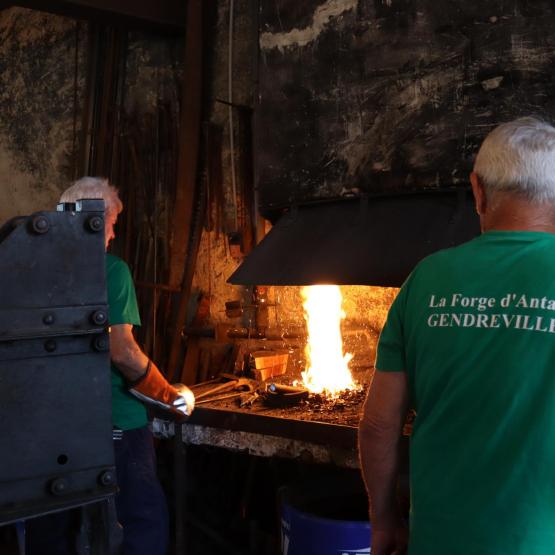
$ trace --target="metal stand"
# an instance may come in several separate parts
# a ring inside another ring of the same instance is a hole
[[[181,555],[185,553],[185,534],[184,530],[185,526],[185,470],[186,459],[185,446],[182,440],[182,431],[183,425],[175,422],[174,447],[174,480],[175,502],[175,551],[176,555]]]

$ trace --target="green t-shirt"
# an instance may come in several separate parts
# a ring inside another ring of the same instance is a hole
[[[123,260],[111,254],[106,254],[106,268],[109,316],[109,325],[124,324],[141,325],[135,291],[129,268]],[[142,403],[128,392],[122,375],[112,363],[111,368],[112,394],[112,413],[113,425],[123,430],[129,430],[145,426],[148,422],[146,410]]]
[[[410,555],[552,555],[555,551],[555,236],[544,232],[489,232],[461,246],[436,253],[421,262],[406,281],[392,307],[379,341],[376,368],[385,371],[406,371],[411,399],[417,412],[411,440],[411,524]]]

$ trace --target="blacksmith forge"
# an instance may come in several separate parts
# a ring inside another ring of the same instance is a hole
[[[150,412],[157,439],[158,470],[173,517],[171,553],[246,553],[261,555],[285,552],[277,500],[280,486],[315,475],[337,485],[343,475],[358,476],[356,432],[361,405],[372,376],[376,342],[394,294],[417,262],[434,251],[462,243],[480,232],[467,179],[478,144],[496,124],[529,113],[552,119],[555,8],[548,2],[451,2],[447,5],[415,0],[250,0],[68,1],[22,1],[0,2],[0,224],[0,280],[0,372],[4,432],[0,522],[109,498],[113,493],[109,401],[105,390],[108,360],[102,323],[91,316],[106,311],[102,247],[90,219],[103,216],[101,207],[86,204],[55,213],[61,191],[83,174],[107,177],[119,190],[124,206],[111,250],[130,265],[143,323],[133,331],[138,342],[169,380],[191,386],[199,398],[195,412],[184,423]],[[347,368],[353,385],[333,392],[312,373],[318,355],[312,342],[314,323],[331,323],[334,366]],[[326,290],[336,303],[334,317],[308,314],[325,305],[310,294]],[[0,551],[8,553],[15,543],[11,524],[0,527]],[[71,391],[55,384],[75,381]]]

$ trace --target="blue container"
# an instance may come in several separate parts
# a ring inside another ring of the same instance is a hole
[[[309,491],[289,486],[281,490],[281,555],[371,555],[370,545],[371,529],[368,520],[367,500],[365,492],[347,493],[342,492],[332,493],[318,493],[313,490]],[[324,492],[330,486],[322,485]]]

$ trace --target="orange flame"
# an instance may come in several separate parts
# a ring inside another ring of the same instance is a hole
[[[342,307],[342,298],[339,286],[333,285],[304,286],[301,292],[304,301],[303,306],[307,323],[308,339],[305,351],[308,369],[302,373],[304,386],[312,392],[317,393],[324,393],[334,396],[346,389],[356,388],[348,364],[352,357],[349,353],[344,354],[340,326],[341,321],[345,316]]]

